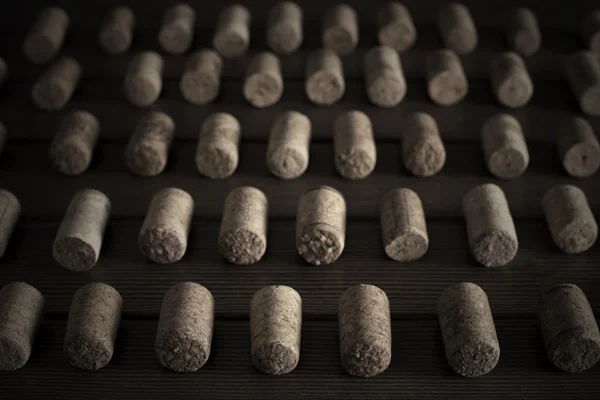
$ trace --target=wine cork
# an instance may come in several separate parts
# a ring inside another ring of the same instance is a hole
[[[283,94],[284,86],[283,79],[281,73],[281,65],[279,60],[273,53],[263,52],[255,55],[252,59],[248,68],[243,88],[244,96],[249,103],[258,108],[262,108],[270,106],[278,102]]]
[[[600,116],[600,59],[597,54],[588,51],[571,54],[567,59],[566,68],[567,78],[574,94],[583,112],[593,116]]]
[[[250,38],[250,27],[251,15],[249,10],[245,7],[239,4],[235,4],[228,7],[221,12],[217,24],[215,34],[213,38],[213,46],[223,57],[230,58],[241,56],[246,52],[249,46]]]
[[[424,211],[422,203],[416,192],[406,188],[398,188],[390,191],[385,195],[381,207],[380,215],[383,243],[386,254],[392,259],[399,262],[405,262],[417,260],[424,256],[428,249],[429,242]]]
[[[194,208],[194,201],[188,193],[178,188],[166,188],[157,192],[153,197],[139,235],[138,243],[142,254],[155,263],[164,264],[173,263],[180,260],[185,255]]]
[[[463,213],[466,221],[469,244],[473,255],[477,262],[487,267],[494,267],[508,264],[516,255],[518,248],[518,240],[513,221],[505,195],[501,188],[493,184],[483,184],[471,189],[464,197],[462,203]]]
[[[467,7],[463,3],[454,2],[441,9],[438,15],[438,26],[444,46],[460,55],[465,55],[472,52],[477,46],[478,42],[478,35],[475,24]]]
[[[175,123],[169,116],[161,112],[153,111],[141,118],[137,124],[133,134],[128,144],[125,154],[126,163],[129,169],[135,174],[145,177],[155,176],[160,174],[165,169],[168,159],[168,152],[175,133]]]
[[[41,109],[54,111],[62,109],[71,98],[78,84],[81,74],[81,68],[79,63],[74,59],[70,57],[63,57],[47,69],[38,79],[34,85],[32,91],[33,102]]]
[[[340,354],[343,367],[349,374],[364,377],[372,377],[385,371],[391,362],[392,352],[392,334],[391,329],[390,306],[388,298],[384,291],[374,285],[360,284],[346,289],[340,298],[338,313],[339,322]]]
[[[100,126],[97,118],[87,111],[75,111],[66,116],[60,124],[57,132],[53,139],[50,148],[50,158],[54,168],[63,174],[73,176],[81,174],[87,170],[91,162],[100,131]]]
[[[330,105],[335,103],[343,97],[345,90],[345,83],[342,62],[338,55],[334,52],[328,49],[320,49],[312,52],[308,57],[306,71],[305,91],[310,101],[319,105]]]
[[[208,117],[203,123],[200,134],[195,159],[198,171],[203,175],[211,179],[223,179],[232,175],[237,168],[239,159],[239,145],[241,133],[241,128],[240,124],[236,118],[229,114],[223,113],[215,113]]]
[[[156,355],[161,364],[167,368],[179,372],[193,372],[204,366],[210,356],[214,325],[214,299],[210,291],[201,285],[191,282],[184,282],[171,287],[164,297],[161,309],[155,345]]]
[[[379,10],[377,14],[378,34],[379,44],[391,47],[398,52],[403,52],[409,50],[414,44],[417,38],[417,34],[415,26],[409,11],[402,3],[391,1]]]
[[[58,53],[62,47],[64,40],[70,21],[67,13],[61,8],[52,6],[42,9],[37,16],[26,37],[23,46],[24,55],[33,63],[38,64],[44,64],[52,60]]]
[[[590,123],[584,119],[577,117],[571,117],[560,125],[557,145],[559,156],[565,169],[571,176],[579,178],[586,178],[596,173],[600,167],[600,144]]]
[[[266,195],[261,191],[255,188],[246,186],[237,188],[231,191],[226,198],[219,235],[219,250],[221,254],[228,262],[240,265],[249,265],[258,262],[264,255],[267,245],[268,201]]]
[[[283,286],[267,286],[257,291],[254,295],[251,302],[251,346],[252,360],[255,367],[265,373],[275,375],[287,374],[296,368],[299,361],[300,353],[302,318],[302,300],[299,294],[291,287]]]
[[[208,49],[202,49],[192,54],[186,63],[184,72],[180,81],[180,89],[184,98],[189,102],[193,104],[207,104],[213,102],[219,94],[222,69],[223,65],[222,59],[215,51]]]
[[[402,101],[406,94],[406,84],[401,64],[400,58],[396,50],[388,46],[378,46],[367,52],[364,59],[364,68],[367,96],[372,103],[380,107],[393,107],[397,105]]]
[[[18,198],[8,191],[0,188],[0,259],[4,256],[7,247],[21,214],[21,206]]]
[[[111,210],[111,203],[108,197],[100,191],[89,189],[85,189],[75,194],[69,205],[58,230],[53,245],[53,256],[57,263],[67,270],[78,272],[88,271],[93,268],[99,257],[106,228]]]
[[[371,122],[368,116],[360,111],[349,111],[341,115],[335,120],[334,127],[334,141],[335,163],[337,171],[342,177],[352,180],[356,180],[365,178],[372,173],[375,167],[377,159],[376,149]]]
[[[447,287],[438,298],[437,309],[440,326],[448,364],[457,374],[468,377],[473,377],[485,375],[495,368],[500,356],[500,350],[494,322],[487,295],[482,288],[473,283],[465,282]]]
[[[299,254],[309,263],[316,265],[326,265],[335,262],[343,251],[345,242],[346,222],[346,205],[343,195],[333,188],[326,186],[319,186],[304,193],[299,200],[296,224],[296,244]]]
[[[428,114],[419,112],[411,115],[404,121],[402,132],[402,156],[405,167],[414,175],[420,177],[428,177],[437,174],[444,166],[446,159],[446,153],[444,145],[439,133],[437,124],[433,118]]]
[[[307,169],[309,162],[309,151],[311,135],[311,123],[307,116],[295,111],[287,111],[280,114],[275,118],[270,134],[267,152],[267,166],[271,173],[282,179],[294,179],[300,177]]]
[[[30,357],[35,339],[44,314],[45,300],[42,294],[34,287],[22,282],[14,282],[6,285],[0,290],[0,344],[0,370],[16,370],[24,366]]]
[[[550,361],[556,368],[569,372],[582,372],[594,366],[600,358],[600,332],[591,307],[584,292],[577,285],[564,283],[555,286],[543,294],[538,304],[538,314],[547,355]]]
[[[580,33],[588,48],[595,53],[600,54],[600,10],[595,10],[588,15],[582,22],[580,26]]]
[[[273,52],[280,54],[290,54],[296,51],[301,45],[303,41],[303,14],[301,9],[296,3],[289,1],[283,1],[276,4],[270,11],[268,16],[266,40]]]
[[[596,221],[588,203],[585,193],[580,189],[571,185],[560,185],[552,188],[546,192],[542,200],[542,204],[545,216],[553,239],[556,245],[564,252],[572,254],[584,252],[591,248],[594,244],[598,235],[598,227]]]
[[[173,6],[168,10],[163,19],[161,28],[159,32],[159,42],[163,50],[172,54],[181,54],[187,51],[191,46],[194,35],[194,29],[196,14],[193,8],[187,4],[180,3]]]
[[[154,103],[158,98],[162,90],[162,75],[164,67],[164,62],[162,58],[158,53],[151,51],[146,51],[138,54],[130,61],[125,79],[124,88],[125,95],[132,104],[141,107],[145,107]]]
[[[464,99],[468,92],[469,86],[468,81],[463,69],[461,61],[457,54],[450,50],[444,49],[433,52],[429,55],[426,62],[427,88],[428,94],[432,101],[438,105],[445,106],[450,106],[458,103]]]
[[[515,108],[525,106],[530,100],[534,91],[533,83],[527,70],[526,64],[520,56],[512,52],[505,52],[495,57],[492,61],[490,71],[491,82],[493,90],[499,102],[506,107]]]
[[[106,53],[113,55],[124,54],[130,47],[132,42],[135,25],[135,15],[131,8],[122,6],[113,8],[107,13],[100,31],[99,40],[100,45]]]
[[[112,358],[120,324],[123,300],[119,292],[112,287],[102,283],[91,283],[81,287],[75,294],[69,312],[64,347],[64,352],[72,366],[86,370],[97,370],[107,365]]]
[[[353,52],[358,44],[359,36],[358,18],[354,9],[348,4],[343,3],[334,6],[325,13],[322,39],[323,47],[330,49],[340,55],[347,55]]]
[[[506,28],[506,41],[510,50],[525,57],[535,54],[541,46],[542,38],[537,19],[533,12],[527,8],[518,8],[511,13]]]
[[[487,166],[491,174],[500,179],[513,179],[523,174],[529,165],[529,153],[523,132],[520,124],[517,119],[510,115],[506,114],[498,114],[489,118],[482,127],[482,139],[484,154]]]
[[[0,58],[0,88],[7,79],[8,75],[8,68],[6,62],[3,60],[5,59]]]

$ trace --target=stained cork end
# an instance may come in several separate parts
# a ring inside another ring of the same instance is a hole
[[[157,339],[155,347],[157,357],[159,361],[164,367],[177,372],[193,372],[203,367],[209,358],[208,348],[210,351],[210,343],[206,343],[193,337],[185,332],[185,330],[169,332],[169,331],[162,332]],[[182,350],[185,351],[185,358],[180,354]]]
[[[563,164],[566,170],[571,176],[579,178],[585,178],[594,175],[600,168],[600,147],[596,146],[593,143],[584,142],[576,144],[567,150],[563,158]]]
[[[297,241],[297,247],[300,255],[308,262],[314,265],[327,265],[336,261],[344,250],[344,244],[342,235],[327,224],[318,223],[307,227]]]
[[[167,264],[179,261],[184,256],[187,246],[187,238],[183,237],[177,230],[164,226],[158,225],[145,230],[139,237],[139,246],[142,253],[152,261],[161,264]]]

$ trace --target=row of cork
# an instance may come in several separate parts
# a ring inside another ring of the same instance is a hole
[[[495,369],[500,357],[500,347],[488,298],[484,290],[474,283],[465,282],[448,287],[438,298],[437,312],[448,364],[459,376],[474,377],[486,374]],[[200,284],[185,281],[172,287],[163,299],[155,342],[155,353],[160,363],[168,369],[179,372],[193,372],[203,367],[210,357],[214,327],[215,301],[210,291]],[[341,296],[338,308],[340,360],[348,374],[364,377],[372,377],[385,371],[392,362],[392,333],[389,301],[385,292],[376,286],[362,284],[346,289]],[[591,368],[600,358],[600,332],[591,307],[583,291],[574,284],[560,284],[546,291],[538,302],[538,316],[548,359],[558,369],[569,372],[579,372]],[[255,367],[266,374],[279,375],[290,373],[297,367],[301,355],[302,300],[301,295],[290,286],[266,286],[255,293],[250,304],[251,359]],[[86,370],[97,370],[106,366],[113,356],[121,318],[123,299],[116,289],[103,283],[89,283],[75,293],[69,313],[63,350],[71,365]],[[37,289],[25,283],[15,282],[4,286],[0,292],[0,370],[15,370],[25,365],[31,354],[34,341],[44,313],[44,297]]]

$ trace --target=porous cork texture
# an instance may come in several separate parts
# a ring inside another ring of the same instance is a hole
[[[600,332],[591,307],[583,291],[577,285],[564,283],[555,286],[544,293],[538,304],[538,316],[540,321],[542,334],[548,358],[556,368],[569,372],[582,372],[594,366],[600,358]]]
[[[468,80],[464,72],[460,58],[456,53],[448,49],[442,49],[431,53],[427,58],[426,65],[427,87],[428,94],[432,101],[438,105],[445,106],[450,106],[458,103],[464,99],[468,93],[469,87]]]
[[[302,300],[299,294],[290,287],[277,285],[265,287],[257,291],[252,298],[250,319],[251,331],[251,346],[252,360],[255,367],[266,374],[279,375],[286,374],[295,369],[299,361],[300,354],[302,319]]]
[[[5,148],[7,139],[8,137],[8,133],[6,128],[2,122],[0,122],[0,155],[3,153]]]
[[[486,267],[494,267],[506,265],[516,256],[518,249],[518,239],[506,197],[501,188],[493,184],[483,184],[473,188],[463,197],[462,207],[467,227],[468,238],[471,251],[476,261]]]
[[[572,185],[560,185],[552,188],[546,192],[542,200],[542,204],[547,223],[554,241],[557,246],[563,251],[570,254],[580,253],[588,250],[595,244],[598,234],[598,226],[587,200],[585,193],[577,187]]]
[[[367,96],[372,103],[380,107],[393,107],[399,104],[404,98],[406,94],[406,84],[400,59],[397,51],[388,46],[378,46],[367,52],[364,58],[363,66],[365,77],[365,81]]]
[[[490,77],[493,90],[499,103],[510,108],[516,108],[524,106],[528,103],[533,95],[534,91],[533,83],[529,74],[525,63],[519,55],[513,52],[505,52],[498,55],[492,60],[490,68]]]
[[[185,65],[185,69],[180,80],[180,89],[183,96],[187,101],[193,104],[207,104],[213,102],[218,96],[220,89],[221,75],[223,66],[223,62],[219,54],[210,49],[203,49],[191,54]]]
[[[240,265],[249,265],[258,262],[265,253],[267,245],[268,203],[266,195],[258,189],[246,186],[237,188],[231,191],[226,198],[219,235],[218,245],[220,253],[228,262]]]
[[[138,243],[142,254],[152,261],[161,264],[169,264],[180,260],[185,254],[194,208],[194,202],[189,193],[177,188],[166,188],[157,192],[153,197],[139,235]]]
[[[164,67],[164,62],[162,58],[158,53],[151,51],[146,51],[138,54],[130,61],[124,83],[124,92],[129,101],[134,105],[140,107],[144,107],[149,106],[157,100],[162,90],[162,75]]]
[[[440,32],[441,38],[445,46],[460,55],[465,55],[470,53],[477,47],[478,41],[478,35],[475,24],[467,7],[463,3],[454,2],[441,9],[438,15],[438,28]]]
[[[0,259],[4,256],[7,247],[21,214],[21,206],[18,198],[8,191],[0,188]]]
[[[0,291],[0,370],[7,371],[19,369],[26,364],[31,354],[33,345],[43,317],[45,308],[45,300],[42,294],[34,287],[22,282],[14,282],[5,285]]]
[[[593,116],[600,116],[600,58],[597,53],[593,53],[589,51],[581,51],[573,54],[567,57],[566,66],[566,75],[572,90],[583,112]]]
[[[130,47],[132,42],[136,20],[135,15],[131,8],[122,6],[111,9],[107,14],[102,25],[99,36],[99,41],[100,45],[107,54],[114,55],[124,54]]]
[[[70,23],[68,15],[62,8],[52,6],[42,9],[37,16],[26,37],[23,46],[24,55],[33,63],[38,64],[44,64],[52,60],[58,53],[62,47],[66,33]]]
[[[293,53],[300,47],[303,41],[303,14],[302,10],[296,3],[289,1],[283,1],[278,3],[270,10],[267,21],[267,28],[266,39],[269,46],[273,52],[284,55]]]
[[[7,79],[8,77],[8,68],[6,63],[3,58],[0,58],[0,87],[2,86]]]
[[[402,156],[405,167],[414,175],[418,177],[429,177],[438,173],[444,167],[446,160],[446,153],[444,145],[439,133],[438,127],[435,121],[429,114],[423,113],[416,113],[411,115],[404,121],[402,129]]]
[[[349,288],[341,295],[338,308],[339,328],[340,352],[341,361],[344,368],[349,374],[362,377],[372,377],[385,371],[391,362],[392,352],[392,339],[390,309],[389,301],[384,291],[374,285],[360,284]]]
[[[320,105],[330,105],[335,103],[341,99],[345,92],[345,81],[342,62],[339,56],[331,50],[327,49],[319,49],[310,53],[307,60],[306,71],[305,89],[307,96],[311,102]]]
[[[102,283],[91,283],[81,287],[75,294],[69,312],[64,345],[64,352],[72,366],[86,370],[97,370],[107,365],[112,358],[119,328],[123,303],[123,299],[117,290],[110,286]]]
[[[448,364],[457,374],[468,377],[475,377],[487,374],[495,368],[500,356],[500,350],[494,322],[487,295],[482,288],[473,283],[465,282],[447,287],[438,298],[437,309],[440,326]]]
[[[166,368],[179,372],[193,372],[204,366],[210,356],[214,325],[214,310],[215,306],[214,299],[210,291],[200,284],[189,282],[182,282],[169,289],[163,300],[155,343],[155,352],[160,363]]]
[[[322,40],[323,47],[330,49],[340,55],[347,55],[353,52],[358,44],[359,36],[358,18],[355,10],[348,4],[343,3],[335,6],[328,10],[324,17]]]
[[[136,126],[133,134],[131,137],[125,152],[125,160],[128,167],[134,174],[144,177],[156,176],[163,172],[167,164],[169,149],[175,133],[175,123],[168,115],[161,112],[153,111],[142,117]]]
[[[171,54],[182,54],[188,50],[192,44],[194,36],[194,30],[196,14],[193,8],[187,4],[183,3],[179,3],[171,7],[166,13],[164,17],[158,38],[162,49]]]
[[[33,101],[37,107],[43,110],[54,111],[62,109],[68,102],[72,96],[78,84],[81,74],[81,66],[76,60],[70,57],[63,57],[45,70],[35,83],[32,90],[32,97]]]
[[[327,186],[319,186],[304,193],[299,199],[296,223],[296,244],[298,252],[307,262],[316,265],[327,265],[336,261],[343,252],[345,242],[346,222],[346,205],[343,195],[337,190]]]
[[[588,48],[596,54],[600,54],[600,10],[595,10],[590,13],[582,22],[580,26],[580,34],[582,38],[585,42]]]
[[[295,111],[287,111],[280,114],[275,118],[270,134],[266,159],[268,168],[271,173],[279,178],[288,180],[300,177],[307,169],[309,162],[309,151],[311,136],[311,123],[307,116]]]
[[[391,1],[377,11],[377,24],[378,28],[377,33],[378,40],[381,45],[389,46],[400,53],[408,50],[415,44],[417,37],[417,32],[413,21],[409,11],[402,3]]]
[[[281,70],[281,64],[277,56],[272,53],[265,52],[254,55],[247,70],[245,81],[243,87],[243,92],[246,99],[250,104],[258,108],[263,108],[273,105],[278,102],[283,94],[284,86]]]
[[[336,169],[341,176],[347,179],[356,180],[365,178],[372,173],[375,167],[377,159],[377,154],[371,121],[367,115],[360,111],[350,111],[342,114],[334,121],[334,156]]]
[[[573,116],[564,121],[559,128],[557,143],[558,154],[567,173],[572,176],[578,178],[586,178],[595,174],[600,167],[600,144],[590,123],[582,118]]]
[[[111,211],[111,203],[108,197],[101,192],[93,189],[86,189],[76,193],[69,205],[58,230],[53,245],[53,256],[57,263],[67,270],[78,272],[88,271],[93,268],[97,261],[102,247],[103,238]]]
[[[250,41],[250,29],[251,15],[249,10],[245,7],[239,4],[235,4],[228,7],[222,11],[219,17],[213,39],[213,46],[224,58],[232,58],[241,56],[247,51]]]
[[[487,119],[482,128],[481,136],[485,160],[490,173],[496,177],[502,179],[513,179],[523,175],[529,164],[529,153],[523,132],[520,124],[517,119],[510,115],[506,114],[497,114]]]
[[[51,143],[49,154],[52,165],[58,171],[65,175],[74,176],[84,173],[88,168],[92,160],[94,151],[100,132],[100,124],[96,117],[87,111],[74,111],[66,116],[60,123],[58,130]]]
[[[525,57],[535,54],[541,46],[542,41],[542,37],[535,14],[529,8],[516,8],[509,16],[506,27],[506,39],[508,47],[511,51],[515,52]]]
[[[230,114],[222,113],[215,113],[210,116],[204,121],[200,132],[198,144],[196,152],[195,160],[198,171],[203,175],[211,179],[224,179],[232,175],[237,168],[239,160],[239,145],[241,133],[241,126],[238,120]]]

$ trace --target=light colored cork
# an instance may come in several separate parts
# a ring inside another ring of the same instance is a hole
[[[196,165],[199,172],[203,175],[211,179],[224,179],[232,175],[237,168],[239,160],[239,145],[241,133],[241,125],[235,117],[229,114],[223,113],[215,113],[208,117],[203,123],[200,134],[195,159]]]
[[[123,54],[130,48],[133,38],[135,23],[135,15],[131,8],[122,6],[111,9],[107,14],[102,25],[99,36],[99,41],[100,45],[107,54],[114,55]]]
[[[468,377],[475,377],[487,374],[495,368],[500,356],[500,349],[493,318],[487,295],[482,288],[473,283],[465,282],[447,287],[438,298],[437,309],[440,326],[448,364],[457,374]]]
[[[572,254],[584,252],[591,248],[596,241],[598,234],[598,227],[596,221],[588,203],[585,193],[580,189],[572,185],[560,185],[552,188],[546,192],[542,200],[542,205],[547,222],[552,236],[555,243],[562,251]]]
[[[571,117],[560,125],[557,143],[558,154],[567,173],[574,177],[581,178],[589,177],[596,173],[600,167],[600,144],[590,123],[584,119],[579,117]]]
[[[341,115],[335,120],[334,127],[334,154],[336,169],[341,176],[347,179],[356,180],[365,178],[372,173],[375,167],[377,159],[377,154],[371,122],[368,116],[360,111],[349,111]]]
[[[520,124],[517,119],[510,115],[506,114],[497,114],[487,119],[483,126],[481,133],[484,155],[488,169],[493,176],[502,179],[513,179],[518,177],[524,173],[529,164],[529,153],[523,132]]]
[[[515,52],[525,57],[535,54],[541,46],[542,41],[542,37],[535,14],[529,8],[516,8],[510,15],[506,27],[506,39],[508,47],[511,51]]]
[[[262,108],[270,106],[278,102],[283,94],[284,86],[281,70],[281,65],[279,59],[274,54],[267,52],[264,52],[254,55],[247,70],[243,90],[244,96],[249,103],[258,108]]]
[[[183,3],[179,3],[171,7],[165,14],[159,34],[159,42],[163,50],[172,54],[182,54],[190,48],[194,38],[194,30],[196,14],[193,8],[187,4]]]
[[[100,132],[100,126],[97,118],[87,111],[74,111],[65,117],[60,124],[57,132],[52,141],[49,154],[51,162],[55,169],[66,175],[72,176],[79,175],[87,170],[92,160],[94,151]]]
[[[251,328],[251,346],[252,360],[255,367],[265,373],[275,375],[287,374],[296,368],[299,361],[300,354],[302,319],[302,300],[299,294],[292,287],[280,286],[267,286],[257,291],[252,298],[250,322]]]
[[[390,364],[392,355],[392,334],[391,329],[390,306],[388,298],[384,291],[374,285],[360,284],[349,288],[341,295],[338,310],[340,350],[341,361],[344,368],[349,374],[364,377],[372,377],[385,371]]]
[[[595,53],[587,51],[575,53],[567,57],[566,67],[567,79],[582,111],[587,114],[594,116],[600,116],[600,57]]]
[[[126,96],[131,103],[139,107],[145,107],[154,103],[158,98],[162,90],[162,75],[164,67],[164,62],[162,58],[158,53],[151,51],[146,51],[138,54],[130,61],[124,83],[124,91]]]
[[[447,49],[443,49],[434,52],[429,55],[426,62],[427,88],[428,94],[432,101],[438,105],[445,106],[450,106],[458,103],[466,97],[469,87],[468,81],[463,69],[461,60],[457,54],[451,50]]]
[[[367,96],[372,103],[380,107],[393,107],[399,104],[404,98],[406,94],[406,84],[400,59],[397,51],[388,46],[378,46],[367,52],[364,58],[363,68],[365,75],[365,81]]]
[[[460,55],[465,55],[472,52],[477,46],[478,42],[478,35],[476,27],[468,8],[463,3],[454,2],[441,9],[438,15],[438,26],[442,40],[446,48],[450,49]]]
[[[18,198],[8,191],[0,188],[0,259],[4,256],[7,247],[21,214],[21,206]]]
[[[0,122],[0,155],[3,153],[6,146],[6,144],[8,137],[8,133],[6,128],[2,122]]]
[[[493,90],[499,103],[507,107],[514,108],[521,107],[527,104],[530,100],[534,91],[533,83],[529,74],[525,63],[519,55],[513,52],[505,52],[497,56],[492,60],[490,70],[490,76]]]
[[[251,15],[249,10],[241,4],[235,4],[228,7],[222,11],[219,17],[213,39],[213,47],[224,57],[229,58],[238,57],[244,54],[248,49],[250,41],[250,29]]]
[[[600,54],[600,10],[595,10],[588,15],[582,22],[580,26],[580,32],[581,36],[585,42],[587,47],[596,54]]]
[[[221,77],[223,62],[220,56],[215,51],[208,49],[203,49],[191,54],[185,66],[185,70],[180,81],[180,89],[184,98],[189,102],[193,104],[207,104],[213,102],[219,94]]]
[[[145,177],[156,176],[163,172],[167,164],[169,149],[175,133],[175,123],[168,115],[161,112],[153,111],[142,117],[136,126],[125,152],[125,158],[128,168],[135,174]]]
[[[44,315],[45,307],[45,300],[42,294],[34,287],[22,282],[14,282],[5,285],[0,291],[0,370],[16,370],[24,366],[30,358],[34,342]]]
[[[79,82],[82,73],[80,64],[74,59],[70,57],[63,57],[56,62],[43,72],[34,85],[32,91],[32,98],[37,107],[43,110],[57,111],[63,108],[71,98]]]
[[[334,6],[325,13],[322,39],[323,47],[327,48],[332,50],[340,55],[347,55],[353,52],[358,44],[359,34],[358,18],[355,10],[348,4],[343,3]]]
[[[473,188],[463,197],[462,207],[467,227],[468,238],[471,251],[476,261],[486,267],[494,267],[506,265],[515,257],[518,250],[518,239],[506,197],[501,188],[493,184],[483,184]]]
[[[58,53],[62,47],[66,33],[70,23],[68,15],[62,8],[52,6],[42,9],[37,16],[26,37],[23,46],[24,55],[33,63],[38,64],[44,64],[52,60]]]
[[[296,244],[298,252],[307,262],[316,265],[327,265],[336,261],[342,253],[345,245],[346,221],[346,205],[343,195],[337,190],[327,186],[319,186],[304,193],[299,200],[296,224]]]
[[[446,160],[446,153],[444,145],[439,133],[438,127],[436,121],[428,114],[419,112],[411,115],[404,121],[402,129],[402,156],[405,167],[414,175],[420,177],[428,177],[436,174],[444,167]]]
[[[218,245],[220,253],[228,262],[240,265],[249,265],[257,262],[264,256],[267,246],[268,202],[266,195],[258,189],[247,186],[237,188],[231,191],[226,198],[219,235]]]
[[[0,88],[8,78],[8,68],[6,63],[3,58],[0,58]]]
[[[210,356],[214,325],[214,312],[215,304],[214,299],[210,291],[201,285],[191,282],[184,282],[171,287],[164,297],[161,309],[155,345],[155,351],[158,359],[163,366],[176,372],[193,372],[204,366]]]
[[[273,52],[284,55],[293,53],[300,47],[303,41],[303,15],[302,10],[296,3],[289,1],[283,1],[276,4],[269,12],[267,23],[267,30],[266,39],[269,46]]]
[[[138,244],[142,254],[152,261],[161,264],[169,264],[180,260],[185,255],[194,209],[194,201],[190,194],[180,189],[171,187],[159,190],[153,197],[139,235]]]
[[[377,16],[378,34],[379,44],[391,47],[398,52],[403,52],[408,50],[415,44],[417,37],[417,32],[413,21],[409,11],[402,3],[391,1],[378,10]]]
[[[319,105],[330,105],[335,103],[343,97],[345,90],[345,83],[342,62],[338,55],[330,49],[318,49],[309,54],[307,62],[306,71],[305,91],[310,101]]]
[[[273,175],[286,180],[298,178],[306,171],[309,163],[309,151],[311,135],[311,123],[307,116],[295,111],[287,111],[280,114],[275,118],[270,134],[266,160],[268,168]]]
[[[102,283],[91,283],[81,287],[75,294],[69,312],[64,345],[64,352],[72,366],[86,370],[99,370],[109,363],[113,355],[122,313],[123,300],[119,292],[112,287]]]

